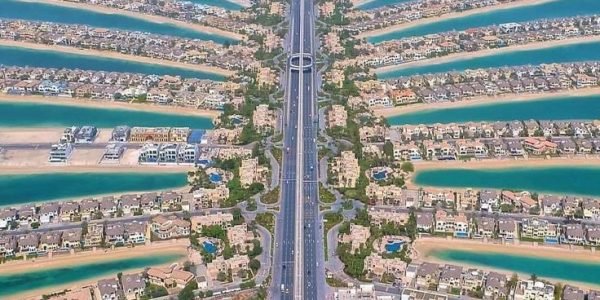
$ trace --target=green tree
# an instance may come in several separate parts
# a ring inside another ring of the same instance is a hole
[[[217,276],[217,280],[223,282],[227,280],[227,274],[224,272],[219,272]]]
[[[519,279],[518,280],[518,276],[515,272],[511,277],[509,281],[507,283],[507,288],[509,291],[516,287],[516,285]]]
[[[414,172],[414,165],[410,162],[403,162],[401,166],[401,170],[408,173],[413,172]]]
[[[260,261],[256,259],[252,259],[249,263],[249,267],[253,272],[255,274],[261,266],[261,265]]]
[[[194,280],[190,282],[179,292],[178,296],[178,300],[191,300],[195,299],[194,292],[192,292],[198,288],[197,282]]]
[[[394,157],[393,145],[390,141],[386,141],[383,147],[383,151],[386,156],[391,159],[392,158]]]
[[[563,287],[562,283],[559,282],[554,285],[554,300],[561,300],[563,295]]]
[[[222,254],[224,259],[229,259],[233,257],[234,253],[233,249],[232,249],[227,243],[223,249]]]
[[[164,287],[152,284],[148,284],[145,289],[144,294],[146,297],[146,299],[150,299],[160,297],[167,296],[168,292],[166,288]]]

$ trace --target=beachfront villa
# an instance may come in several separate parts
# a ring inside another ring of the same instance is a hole
[[[516,288],[511,292],[512,300],[528,300],[532,299],[547,300],[554,300],[554,285],[540,281],[527,280],[523,280],[518,282]]]
[[[184,270],[179,269],[176,267],[162,268],[158,268],[154,267],[148,269],[146,273],[150,283],[167,288],[174,288],[176,287],[183,288],[190,282],[195,279],[194,274]]]
[[[445,265],[442,269],[440,274],[438,286],[437,291],[447,293],[449,294],[461,289],[463,272],[463,268],[461,266],[449,265]]]
[[[184,165],[195,165],[198,159],[199,149],[197,144],[159,143],[161,144],[147,143],[139,150],[138,162],[141,164],[154,164],[167,165],[171,164]]]
[[[467,218],[464,214],[460,213],[456,215],[450,214],[443,210],[438,210],[435,215],[435,227],[434,231],[440,233],[445,233],[450,234],[456,237],[464,238],[468,238],[470,235],[470,226],[469,222]]]
[[[560,226],[556,224],[551,223],[547,220],[535,218],[528,218],[522,220],[521,225],[521,238],[528,238],[545,242],[546,243],[551,243],[555,244],[559,242],[560,232]]]
[[[189,236],[191,231],[191,222],[181,219],[174,215],[169,216],[159,215],[151,219],[150,228],[153,236],[161,240],[176,238],[185,237]]]
[[[144,295],[146,284],[145,279],[141,273],[135,273],[133,274],[123,274],[120,279],[122,286],[122,290],[125,295],[125,300],[134,300],[138,299]]]
[[[118,279],[111,278],[109,279],[103,279],[98,281],[96,287],[94,294],[99,295],[102,300],[108,300],[117,299],[121,296],[122,289],[121,285]]]
[[[73,145],[69,143],[65,143],[67,144],[53,144],[51,147],[49,155],[48,161],[52,163],[64,163],[68,161],[71,156],[74,149]]]

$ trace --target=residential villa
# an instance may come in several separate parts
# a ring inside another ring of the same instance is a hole
[[[333,175],[332,181],[334,182],[334,187],[345,188],[354,188],[358,179],[360,175],[360,167],[357,159],[352,151],[342,151],[340,157],[335,157],[330,165],[330,171]]]
[[[468,238],[470,233],[469,230],[469,223],[466,216],[460,212],[458,215],[449,215],[446,211],[442,210],[438,210],[435,215],[435,232],[446,233],[452,234],[456,237]]]
[[[244,224],[237,225],[230,227],[227,231],[227,238],[231,247],[235,249],[239,249],[240,253],[245,253],[247,248],[253,247],[252,241],[255,237],[253,232],[248,230],[247,223],[242,223]]]
[[[164,268],[152,267],[147,270],[146,274],[148,278],[149,283],[153,284],[167,288],[172,288],[177,287],[182,288],[186,286],[190,281],[194,280],[195,277],[193,273],[175,268]]]
[[[207,273],[208,277],[212,280],[217,280],[218,274],[222,272],[226,274],[230,271],[233,276],[237,276],[238,273],[243,270],[249,270],[248,265],[250,261],[247,255],[239,255],[235,254],[234,256],[228,259],[225,259],[220,255],[211,262],[207,264]]]
[[[327,124],[328,128],[340,127],[345,128],[347,125],[347,116],[348,118],[347,112],[344,107],[345,106],[339,105],[332,105],[330,109],[328,110],[327,115]]]
[[[125,300],[136,300],[143,296],[145,291],[146,283],[142,273],[135,273],[133,274],[123,274],[121,277],[122,290],[125,295]]]
[[[366,246],[367,241],[370,237],[370,228],[363,226],[354,224],[350,224],[350,230],[349,234],[342,234],[339,239],[339,243],[350,243],[352,252],[357,251],[361,247]]]
[[[528,300],[532,299],[547,300],[554,300],[554,285],[539,281],[526,280],[518,281],[516,288],[511,292],[513,300]]]
[[[191,225],[190,221],[184,220],[174,215],[167,216],[159,215],[152,218],[150,227],[152,232],[153,236],[161,240],[167,239],[176,238],[186,237],[190,235],[191,229]]]
[[[266,182],[269,171],[267,167],[259,165],[258,158],[253,158],[249,159],[242,160],[241,166],[239,170],[239,175],[242,186],[247,187],[254,183],[262,183]]]
[[[394,276],[396,278],[400,278],[404,276],[407,263],[398,258],[385,259],[376,253],[373,253],[365,258],[364,264],[364,268],[367,273],[373,275],[371,276],[380,277],[386,274]]]
[[[264,104],[259,104],[255,109],[252,116],[253,124],[256,130],[260,133],[267,133],[272,132],[276,128],[278,119],[276,114],[274,111],[270,110],[268,105]]]
[[[199,216],[193,216],[191,219],[191,229],[199,233],[203,227],[212,226],[220,226],[226,229],[230,227],[233,221],[233,215],[230,213],[226,213],[218,212],[218,213]]]
[[[229,189],[224,185],[219,185],[214,188],[199,188],[193,192],[193,197],[195,201],[196,208],[215,208],[220,207],[222,202],[229,198]]]

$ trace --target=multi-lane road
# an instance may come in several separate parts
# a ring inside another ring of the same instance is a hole
[[[276,227],[273,276],[273,285],[271,292],[273,299],[323,299],[325,282],[323,259],[323,241],[321,224],[318,215],[318,153],[316,145],[318,116],[316,105],[315,75],[316,71],[313,64],[315,53],[314,7],[313,0],[292,0],[290,10],[290,28],[287,39],[287,48],[290,59],[285,73],[286,83],[286,93],[283,146],[284,150],[281,177],[281,208]]]

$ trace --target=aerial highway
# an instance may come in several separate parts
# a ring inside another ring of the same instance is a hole
[[[274,299],[322,299],[324,294],[325,280],[324,276],[322,228],[318,216],[318,202],[317,167],[318,153],[316,145],[318,113],[316,107],[315,70],[313,66],[315,33],[314,28],[314,5],[312,0],[293,0],[290,9],[290,28],[287,39],[288,63],[284,76],[286,93],[284,125],[283,154],[281,178],[281,208],[276,227],[272,295]]]

